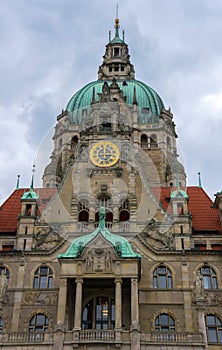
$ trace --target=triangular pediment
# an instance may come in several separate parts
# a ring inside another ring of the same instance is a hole
[[[112,244],[105,239],[103,235],[99,232],[94,239],[89,242],[85,247],[83,251],[81,256],[81,260],[84,260],[85,272],[88,273],[94,273],[98,272],[111,273],[113,272],[113,261],[117,259],[118,257],[114,249]]]

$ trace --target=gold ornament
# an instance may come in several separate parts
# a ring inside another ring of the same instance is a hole
[[[90,159],[94,165],[101,167],[109,167],[114,165],[118,162],[120,155],[120,154],[119,150],[117,146],[111,142],[99,142],[92,146],[92,147],[90,151]]]

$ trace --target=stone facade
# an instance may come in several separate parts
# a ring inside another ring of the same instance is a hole
[[[70,350],[76,348],[80,350],[106,349],[139,350],[181,350],[220,349],[222,345],[222,263],[221,256],[222,242],[221,219],[222,195],[218,192],[214,205],[201,187],[186,188],[186,175],[182,164],[178,161],[175,126],[171,110],[166,110],[159,96],[143,83],[136,81],[134,68],[130,61],[127,44],[119,37],[119,20],[115,20],[115,37],[107,43],[103,64],[99,67],[98,81],[84,88],[71,99],[66,109],[58,116],[54,137],[54,147],[49,165],[44,169],[42,189],[31,188],[27,190],[17,189],[0,208],[0,348],[9,350],[13,349]],[[106,227],[101,224],[101,207],[106,209]],[[87,97],[90,103],[83,105]]]

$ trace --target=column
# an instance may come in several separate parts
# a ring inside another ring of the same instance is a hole
[[[181,267],[182,279],[183,298],[184,302],[184,311],[185,331],[187,332],[192,332],[193,330],[193,317],[192,304],[190,288],[189,268],[189,265],[185,258],[184,260],[183,258]]]
[[[208,344],[206,328],[205,322],[204,307],[199,307],[198,310],[198,322],[199,330],[203,335],[203,340],[205,344],[205,349],[208,349]]]
[[[75,307],[75,311],[74,326],[74,330],[81,330],[81,326],[82,302],[82,287],[83,281],[81,278],[77,278],[75,282],[76,282],[76,292]]]
[[[115,280],[115,329],[121,329],[122,327],[122,289],[121,287],[122,281],[120,278]]]
[[[139,313],[138,296],[138,283],[137,278],[132,278],[131,281],[131,326],[132,330],[137,329],[138,329],[139,321]]]
[[[61,326],[60,327],[64,326],[65,322],[66,301],[67,299],[67,279],[62,279],[61,277],[60,281],[59,292],[58,305],[57,322],[57,326]]]
[[[22,288],[24,288],[25,268],[25,264],[23,259],[22,259],[19,264],[17,279],[17,290],[15,291],[14,298],[14,307],[12,317],[11,328],[11,332],[17,332],[18,330],[20,317],[21,313],[22,295]],[[9,281],[9,285],[10,287],[10,283]]]

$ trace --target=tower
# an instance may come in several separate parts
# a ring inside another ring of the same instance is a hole
[[[43,188],[34,189],[33,180],[29,189],[16,189],[1,207],[0,214],[0,343],[2,349],[44,349],[69,350],[75,348],[87,350],[110,349],[135,350],[174,349],[189,350],[220,349],[222,342],[221,335],[222,313],[222,267],[221,192],[217,193],[214,205],[201,186],[186,186],[186,176],[183,165],[178,161],[175,126],[171,109],[166,109],[160,96],[151,87],[136,79],[124,34],[120,35],[119,19],[115,19],[113,40],[110,35],[96,81],[90,82],[72,96],[66,107],[58,117],[53,138],[54,145],[50,162],[45,168],[43,176]]]

